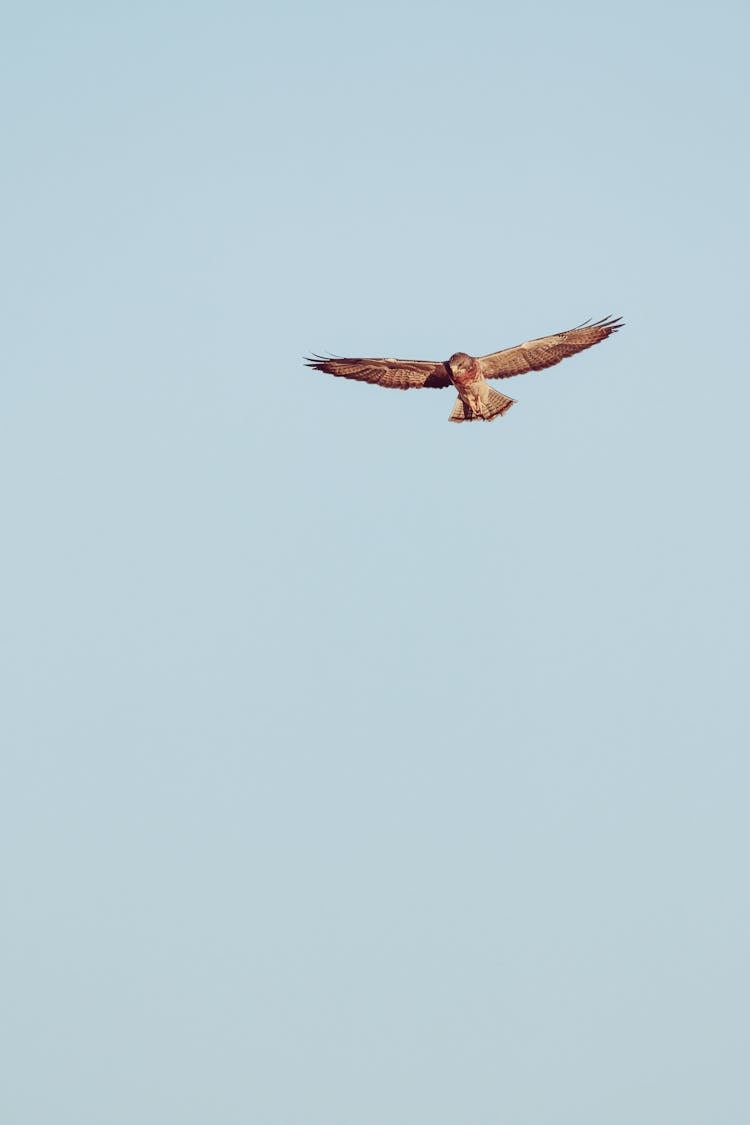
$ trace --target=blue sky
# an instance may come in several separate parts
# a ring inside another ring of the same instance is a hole
[[[256,1123],[260,1125],[491,1125],[686,1124],[745,1120],[748,986],[748,384],[743,344],[747,279],[746,8],[738,4],[594,6],[277,4],[264,10],[218,0],[216,4],[26,5],[4,16],[0,85],[4,138],[0,479],[3,483],[2,777],[4,1023],[2,1118],[17,1125]],[[492,425],[450,426],[451,392],[398,393],[333,379],[301,366],[307,352],[442,358],[459,349],[481,354],[610,313],[626,318],[622,333],[555,369],[502,385],[519,404]]]

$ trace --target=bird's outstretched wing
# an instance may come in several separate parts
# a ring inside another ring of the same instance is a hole
[[[585,323],[577,328],[533,340],[477,359],[484,378],[505,378],[531,371],[540,370],[557,364],[565,358],[599,343],[623,325],[621,318],[606,317],[595,323]]]
[[[304,360],[308,366],[333,375],[380,385],[388,388],[407,389],[429,387],[446,387],[451,385],[450,375],[444,363],[431,361],[405,360],[394,358],[353,358],[313,356]]]

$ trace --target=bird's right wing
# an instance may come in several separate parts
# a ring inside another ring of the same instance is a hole
[[[540,370],[557,364],[565,358],[590,347],[605,339],[623,325],[619,318],[607,317],[597,322],[584,324],[576,328],[534,340],[479,358],[480,369],[485,378],[506,378],[527,372]]]
[[[446,365],[440,362],[389,358],[354,358],[313,356],[304,360],[309,367],[337,376],[380,385],[388,388],[405,389],[429,387],[436,388],[449,386],[452,382]]]

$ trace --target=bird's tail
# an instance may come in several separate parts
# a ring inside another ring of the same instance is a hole
[[[515,401],[492,388],[488,387],[487,399],[481,405],[480,410],[475,412],[459,396],[448,419],[452,422],[461,422],[471,420],[491,420],[499,415],[503,415],[514,405]]]

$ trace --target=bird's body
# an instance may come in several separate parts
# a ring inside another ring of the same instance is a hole
[[[463,352],[456,352],[445,362],[403,360],[392,358],[365,358],[313,357],[306,360],[308,366],[338,376],[400,389],[454,386],[459,396],[450,415],[450,421],[490,420],[507,412],[515,401],[489,386],[487,379],[511,377],[525,372],[553,366],[566,357],[588,348],[606,338],[623,324],[618,318],[605,318],[595,323],[588,323],[571,330],[535,340],[482,357],[475,357]]]
[[[483,375],[479,361],[466,353],[459,352],[454,354],[447,362],[447,366],[458,394],[458,398],[450,416],[450,421],[460,421],[480,419],[489,420],[506,412],[513,405],[515,400],[501,394],[490,387]]]

